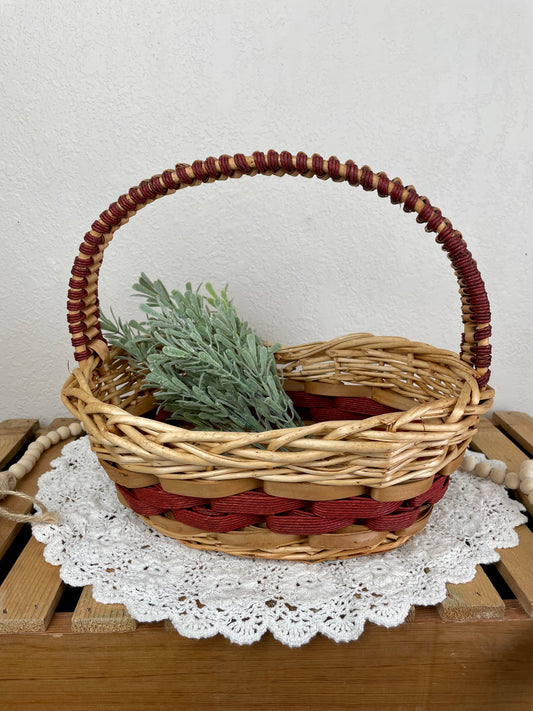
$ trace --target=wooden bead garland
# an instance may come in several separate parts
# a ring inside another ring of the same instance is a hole
[[[36,461],[40,458],[41,454],[55,444],[72,436],[78,436],[84,431],[81,422],[76,422],[67,426],[63,426],[45,435],[41,435],[33,442],[28,447],[22,458],[5,472],[0,472],[0,498],[4,498],[5,494],[2,493],[4,489],[2,476],[6,474],[11,474],[10,481],[14,478],[17,480],[23,478],[35,465]]]
[[[54,444],[73,436],[80,436],[84,430],[81,422],[74,422],[67,426],[62,426],[57,429],[39,437],[29,445],[26,451],[19,461],[9,467],[7,471],[0,472],[0,499],[13,495],[29,500],[38,505],[43,513],[39,515],[13,514],[0,506],[0,517],[19,522],[43,522],[50,523],[57,522],[57,517],[54,513],[50,512],[37,500],[23,493],[15,491],[17,482],[33,469],[41,455]]]
[[[475,456],[470,455],[466,455],[461,465],[462,470],[473,473],[477,476],[484,478],[489,478],[495,483],[502,485],[511,490],[518,490],[527,498],[529,503],[533,506],[533,460],[526,460],[521,464],[520,473],[506,471],[505,465],[500,463],[492,465],[487,461],[476,462]]]

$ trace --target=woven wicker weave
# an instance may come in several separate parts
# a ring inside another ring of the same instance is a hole
[[[415,189],[349,161],[271,151],[181,164],[134,187],[103,212],[85,237],[73,267],[69,293],[68,320],[78,367],[67,380],[62,391],[63,403],[83,422],[102,465],[117,487],[119,499],[160,531],[190,546],[247,556],[310,561],[338,559],[382,551],[402,545],[426,524],[433,505],[444,494],[449,475],[458,467],[478,424],[479,416],[490,409],[494,391],[487,385],[490,374],[490,311],[483,281],[460,233]],[[118,349],[108,349],[100,331],[97,290],[98,276],[103,254],[115,231],[145,205],[166,194],[186,187],[245,174],[312,176],[361,186],[411,211],[447,252],[459,281],[464,329],[460,355],[401,338],[354,334],[330,341],[283,348],[276,355],[286,377],[285,385],[296,400],[318,413],[315,405],[325,403],[321,420],[301,427],[257,433],[191,430],[146,416],[156,406],[152,393],[141,389],[142,375],[118,357]]]

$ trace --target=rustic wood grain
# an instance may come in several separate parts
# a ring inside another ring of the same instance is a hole
[[[481,418],[478,429],[478,432],[474,435],[471,446],[473,450],[481,452],[489,459],[497,459],[503,461],[507,466],[510,471],[519,471],[521,463],[526,457],[522,450],[515,444],[489,420],[485,418]]]
[[[501,428],[507,433],[522,447],[533,457],[533,418],[527,414],[514,411],[496,411],[492,417],[494,424]]]
[[[411,605],[409,611],[409,612],[405,620],[406,623],[410,623],[414,621],[415,620],[416,612],[416,607],[415,605]]]
[[[478,432],[474,436],[471,444],[471,448],[476,451],[482,452],[487,458],[500,460],[505,463],[509,471],[519,472],[522,462],[527,458],[523,451],[514,443],[488,419],[483,418],[480,420]],[[529,513],[533,515],[533,507],[526,497],[517,492],[517,497],[528,509]]]
[[[59,574],[59,568],[49,565],[43,558],[44,545],[32,537],[0,587],[0,631],[13,633],[26,632],[36,632],[46,630],[64,588],[64,584],[61,580]]]
[[[495,565],[529,616],[533,616],[533,534],[525,524],[516,529],[520,540],[518,547],[498,550],[501,560]]]
[[[137,622],[128,614],[126,609],[123,605],[115,604],[103,604],[95,601],[92,594],[92,586],[86,586],[83,590],[75,610],[72,616],[72,628],[74,632],[106,633],[115,632],[126,632],[135,630],[137,627]]]
[[[533,418],[527,414],[514,411],[498,411],[493,414],[492,419],[495,425],[502,429],[526,451],[533,457]],[[517,491],[517,497],[526,507],[531,515],[533,515],[533,506],[527,496]]]
[[[0,470],[2,470],[29,440],[36,431],[39,423],[37,419],[8,419],[0,422]]]
[[[475,578],[470,582],[463,584],[447,584],[447,598],[436,607],[443,621],[458,621],[488,619],[503,619],[505,612],[505,604],[485,573],[478,564]]]
[[[301,711],[309,709],[404,711],[480,711],[531,711],[531,680],[529,672],[533,663],[533,621],[517,612],[513,619],[443,624],[434,610],[419,609],[413,623],[390,629],[369,624],[359,641],[340,645],[320,636],[294,650],[278,643],[270,634],[251,646],[234,645],[219,636],[196,641],[164,632],[164,624],[140,624],[136,632],[115,635],[71,633],[69,615],[57,615],[47,634],[7,636],[3,638],[2,699],[8,709],[23,711],[34,706],[44,711],[67,708],[71,711],[111,708],[115,711],[136,711],[182,706],[195,711]]]

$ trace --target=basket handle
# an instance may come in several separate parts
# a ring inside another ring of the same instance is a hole
[[[417,213],[417,222],[424,224],[426,232],[436,232],[436,240],[447,253],[457,277],[462,303],[462,317],[464,328],[461,345],[461,358],[473,367],[480,387],[486,386],[490,378],[491,347],[489,341],[491,333],[489,304],[483,280],[462,236],[442,214],[440,210],[432,206],[427,198],[418,195],[413,186],[404,187],[399,179],[390,180],[384,172],[374,173],[367,166],[359,167],[351,160],[343,164],[335,156],[325,160],[318,154],[308,157],[303,151],[294,155],[286,151],[279,153],[271,150],[266,154],[256,151],[251,157],[243,154],[224,155],[217,159],[210,157],[203,161],[197,160],[190,165],[181,163],[174,168],[142,182],[109,206],[92,225],[85,236],[71,273],[68,295],[68,323],[77,362],[87,360],[95,353],[104,361],[107,354],[107,345],[101,333],[98,304],[98,276],[105,249],[113,237],[113,233],[130,219],[141,208],[166,194],[190,186],[249,175],[283,175],[315,177],[362,186],[365,191],[376,191],[380,197],[389,197],[393,204],[402,204],[404,211]]]

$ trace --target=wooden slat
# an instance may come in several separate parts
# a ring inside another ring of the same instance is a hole
[[[498,550],[501,560],[496,564],[498,570],[520,602],[528,615],[533,616],[533,535],[525,525],[516,528],[520,538],[520,543],[518,547]],[[523,451],[515,444],[489,420],[481,419],[479,430],[473,441],[473,447],[489,458],[503,460],[511,471],[519,471],[521,463],[526,459]],[[533,508],[525,497],[520,498],[532,514]]]
[[[33,469],[19,482],[16,489],[33,497],[37,491],[37,483],[40,476],[50,468],[50,462],[59,457],[63,446],[74,438],[70,438],[53,446],[41,456]],[[0,559],[4,555],[16,536],[22,524],[0,518]],[[32,503],[21,498],[12,496],[2,500],[1,505],[6,507],[11,512],[25,514],[31,510]],[[63,425],[77,421],[73,418],[57,418],[48,426],[43,428],[43,432],[49,431]]]
[[[509,470],[519,472],[521,463],[526,457],[522,450],[516,445],[489,420],[485,418],[481,418],[477,432],[474,436],[472,441],[471,448],[484,454],[488,459],[497,459],[503,461],[507,466]]]
[[[487,458],[500,460],[504,462],[510,471],[519,472],[522,462],[527,458],[523,451],[515,444],[488,419],[482,418],[480,421],[478,431],[474,436],[471,445],[473,450],[482,452]],[[533,507],[529,502],[527,497],[517,494],[518,497],[533,516]]]
[[[491,619],[502,619],[505,615],[505,604],[496,590],[480,566],[478,564],[475,578],[470,582],[463,584],[447,584],[447,598],[437,606],[440,617],[446,621],[457,621]]]
[[[38,632],[45,631],[61,596],[64,586],[59,575],[59,568],[49,565],[43,558],[44,545],[32,538],[26,546],[0,588],[0,631],[13,633],[22,632]]]
[[[176,634],[165,634],[163,623],[141,624],[135,632],[118,635],[73,634],[68,613],[57,613],[46,634],[4,636],[0,641],[0,662],[1,706],[7,709],[50,711],[111,708],[115,711],[137,711],[183,705],[195,711],[226,709],[233,711],[301,711],[305,709],[408,711],[417,709],[427,711],[531,711],[531,670],[533,663],[533,621],[519,608],[503,621],[466,621],[461,624],[443,624],[434,609],[419,608],[414,623],[389,628],[368,624],[358,641],[340,644],[319,635],[298,649],[282,645],[269,633],[253,645],[233,644],[219,634],[209,639],[190,639]]]
[[[1,471],[29,440],[37,429],[39,422],[35,419],[9,419],[0,422],[0,469]]]
[[[73,632],[89,632],[93,633],[124,632],[129,632],[137,629],[137,622],[128,614],[126,609],[123,605],[117,604],[103,604],[95,601],[92,595],[92,586],[88,586],[83,589],[82,593],[72,617],[72,628]]]
[[[533,457],[533,418],[527,414],[513,411],[496,411],[492,417],[493,423],[505,431],[522,447]]]
[[[414,622],[416,615],[416,609],[415,605],[411,605],[410,608],[409,612],[405,620],[405,622],[409,623]]]
[[[495,425],[502,429],[528,453],[533,457],[533,418],[526,414],[514,411],[498,411],[493,414],[492,419]],[[533,515],[533,505],[525,495],[517,491],[517,497],[526,507],[531,515]]]
[[[523,607],[527,614],[533,617],[533,534],[525,524],[516,529],[520,540],[518,547],[498,550],[501,559],[496,565],[500,573]]]

